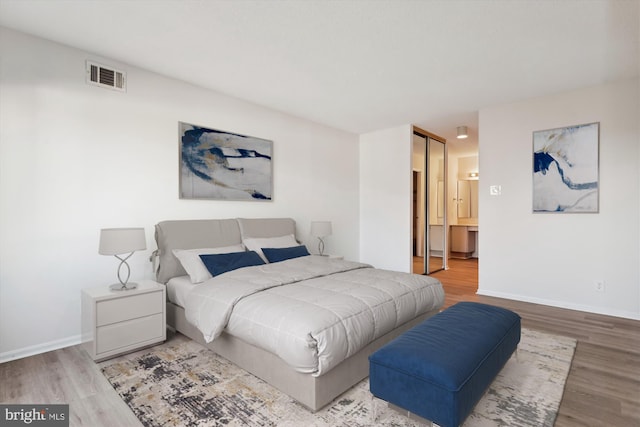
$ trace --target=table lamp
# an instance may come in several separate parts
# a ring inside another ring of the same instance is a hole
[[[318,246],[318,251],[321,256],[324,256],[324,243],[323,238],[332,235],[332,225],[330,221],[311,221],[311,235],[318,238],[319,241]]]
[[[110,289],[118,291],[135,289],[138,283],[128,282],[130,275],[130,267],[126,261],[132,256],[135,251],[146,249],[146,241],[144,228],[108,228],[106,229],[101,229],[99,247],[99,254],[104,255],[114,255],[120,262],[117,274],[119,282],[110,286]],[[122,274],[123,265],[126,269],[126,277],[123,281]],[[129,254],[123,258],[123,254]]]

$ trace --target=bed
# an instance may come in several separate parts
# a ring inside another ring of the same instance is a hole
[[[194,277],[192,266],[186,263],[184,255],[216,253],[236,252],[262,244],[262,248],[287,248],[295,237],[296,225],[291,218],[269,218],[253,219],[226,219],[162,221],[155,226],[157,281],[167,285],[167,319],[168,325],[282,391],[313,411],[320,409],[368,375],[368,356],[393,338],[438,312],[444,302],[444,292],[440,283],[434,278],[375,269],[365,264],[315,255],[296,257],[279,262],[251,265],[210,277]]]

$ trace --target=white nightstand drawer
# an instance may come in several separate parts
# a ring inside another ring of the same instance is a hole
[[[165,327],[163,314],[159,313],[153,315],[134,319],[127,321],[100,327],[96,330],[96,352],[98,356],[102,353],[110,352],[122,348],[133,345],[139,344],[145,341],[152,341],[157,338],[164,338],[164,331]]]
[[[96,309],[96,325],[98,327],[115,323],[134,318],[138,318],[162,312],[164,303],[163,298],[163,294],[161,291],[129,296],[125,295],[127,291],[119,291],[123,293],[122,298],[112,299],[98,302]]]

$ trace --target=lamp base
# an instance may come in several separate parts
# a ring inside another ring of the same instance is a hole
[[[112,291],[123,291],[132,290],[137,288],[138,284],[133,282],[129,282],[125,284],[117,283],[109,286]]]

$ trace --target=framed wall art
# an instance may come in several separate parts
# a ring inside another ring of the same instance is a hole
[[[273,142],[269,140],[222,131],[179,122],[180,168],[180,177],[179,190],[181,199],[241,200],[264,201],[272,200],[273,183],[272,176],[272,164]]]
[[[597,213],[599,209],[599,122],[533,132],[533,213],[541,213],[546,212]]]

